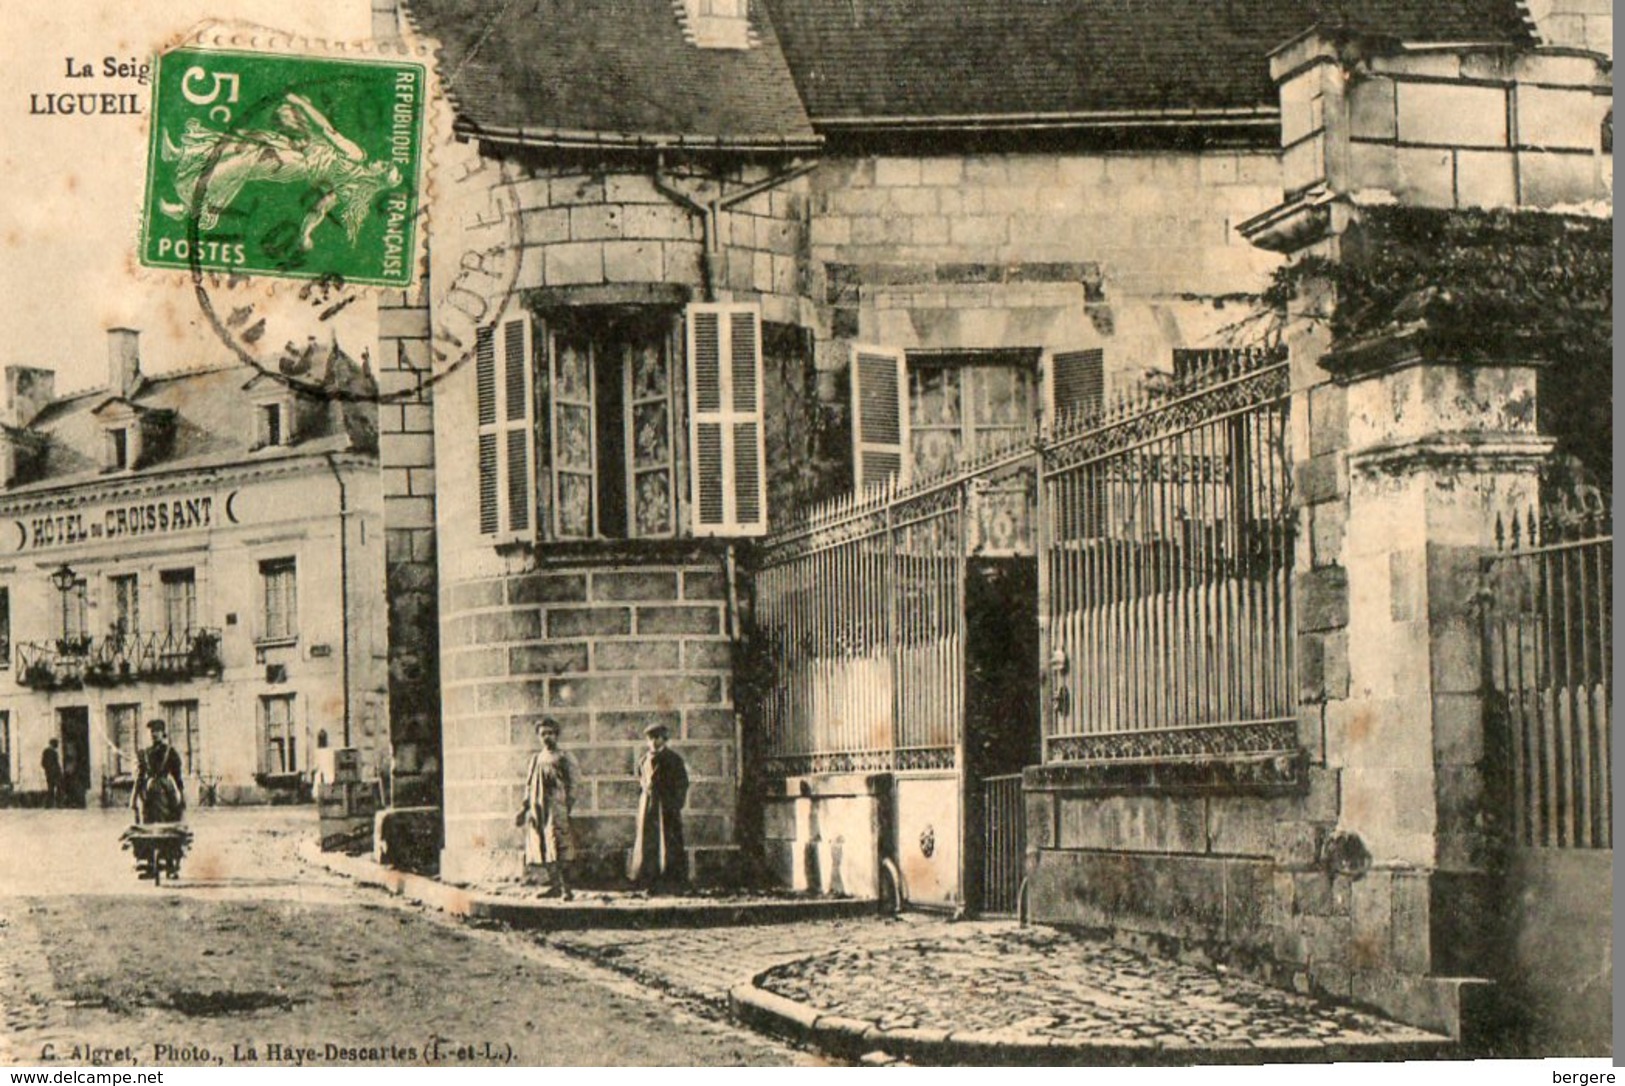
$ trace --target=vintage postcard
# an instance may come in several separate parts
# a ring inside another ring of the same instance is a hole
[[[1228,1068],[1305,1063],[1423,1077],[1439,1062],[1562,1058],[1554,1082],[1612,1082],[1612,31],[1606,0],[949,0],[182,0],[157,6],[66,0],[0,13],[13,56],[0,74],[7,194],[0,225],[0,1062],[56,1082],[139,1083],[227,1070],[643,1066]]]

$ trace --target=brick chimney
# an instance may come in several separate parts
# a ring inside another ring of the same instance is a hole
[[[5,420],[10,424],[20,428],[28,426],[54,399],[54,370],[22,366],[7,366],[4,370],[6,402]]]
[[[119,327],[108,329],[109,374],[108,389],[113,396],[128,396],[133,393],[141,378],[139,361],[138,330]]]

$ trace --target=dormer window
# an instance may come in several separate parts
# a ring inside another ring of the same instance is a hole
[[[105,467],[110,471],[125,470],[131,465],[129,427],[118,427],[107,430],[106,462]]]
[[[319,434],[323,431],[318,415],[326,405],[303,386],[265,374],[258,374],[243,386],[253,410],[253,437],[252,450],[289,447]]]
[[[286,433],[285,404],[279,402],[259,405],[257,445],[261,447],[280,446],[286,444]]]
[[[173,436],[175,419],[173,410],[145,408],[122,398],[112,398],[96,408],[94,413],[101,425],[104,445],[103,470],[109,472],[136,470],[163,459],[168,454]]]

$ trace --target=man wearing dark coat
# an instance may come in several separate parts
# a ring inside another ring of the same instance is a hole
[[[664,725],[655,724],[645,730],[648,748],[639,760],[638,771],[641,793],[631,865],[632,880],[639,886],[651,890],[667,889],[686,882],[686,852],[680,815],[686,800],[689,784],[684,759],[668,747],[669,731]]]
[[[140,753],[137,778],[130,802],[138,821],[143,824],[178,822],[185,810],[183,766],[178,752],[167,741],[166,726],[162,720],[154,719],[147,724],[152,741],[148,748]]]
[[[51,738],[41,757],[41,765],[45,776],[47,789],[46,806],[54,808],[63,805],[64,799],[63,774],[58,739]]]

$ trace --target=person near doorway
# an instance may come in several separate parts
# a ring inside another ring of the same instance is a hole
[[[168,743],[166,725],[162,720],[154,719],[147,724],[152,743],[140,754],[137,778],[130,803],[136,814],[136,821],[141,824],[176,822],[180,820],[185,810],[183,767],[179,753]]]
[[[668,746],[669,730],[664,724],[653,724],[645,730],[648,747],[639,760],[638,771],[641,793],[631,864],[631,876],[634,883],[653,892],[673,889],[687,881],[687,860],[682,824],[682,810],[686,802],[689,782],[684,759]]]
[[[56,738],[51,738],[41,757],[41,763],[46,783],[46,807],[54,808],[64,804],[63,768],[59,747],[61,742]]]
[[[515,823],[525,830],[526,882],[547,881],[546,896],[572,900],[566,869],[574,851],[569,822],[580,773],[574,758],[559,746],[560,727],[556,720],[547,716],[536,727],[539,749],[531,756],[524,793],[524,803]]]

